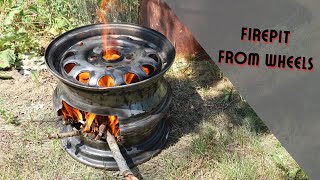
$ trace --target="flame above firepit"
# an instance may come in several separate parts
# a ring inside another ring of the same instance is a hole
[[[106,29],[102,29],[102,42],[104,51],[103,52],[103,59],[110,61],[116,60],[120,58],[121,57],[118,51],[114,50],[109,50],[108,47],[108,34],[112,34],[112,32],[108,32],[108,29],[104,28]],[[108,3],[112,3],[112,4],[116,1],[114,0],[102,0],[100,4],[100,9],[97,10],[97,16],[99,21],[106,25],[108,24],[108,19],[107,21],[106,15],[110,10],[110,6],[108,6]],[[116,46],[117,45],[116,41],[112,41],[112,46]]]

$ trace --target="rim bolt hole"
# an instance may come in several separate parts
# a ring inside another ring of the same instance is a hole
[[[133,54],[128,54],[128,56],[127,54],[125,58],[128,60],[133,60]]]
[[[94,56],[89,57],[89,61],[91,61],[92,62],[97,60],[97,56],[96,55],[92,55]]]

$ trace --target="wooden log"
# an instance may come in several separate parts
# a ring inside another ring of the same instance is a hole
[[[51,139],[59,139],[67,137],[79,136],[81,134],[80,131],[68,131],[70,132],[58,133],[53,133],[48,135],[48,138]]]
[[[127,180],[138,180],[138,178],[134,176],[127,164],[126,161],[122,155],[120,151],[119,147],[115,138],[108,130],[106,130],[105,135],[105,137],[112,153],[112,155],[116,162],[119,168],[120,172],[120,174],[124,176],[126,179]]]
[[[107,124],[103,123],[105,124],[101,124],[99,127],[99,131],[98,134],[95,138],[95,140],[100,140],[103,134],[106,132]]]

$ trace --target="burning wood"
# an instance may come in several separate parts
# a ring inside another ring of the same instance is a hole
[[[126,178],[126,180],[138,180],[138,178],[134,176],[132,172],[128,166],[126,162],[126,161],[122,155],[118,145],[115,137],[108,131],[106,123],[99,125],[99,132],[95,139],[96,140],[100,140],[100,138],[104,135],[107,142],[112,153],[112,155],[116,162],[119,168],[120,174]],[[48,134],[49,139],[59,139],[69,137],[77,136],[81,135],[81,131],[69,131],[71,132],[59,133]]]
[[[117,116],[102,116],[94,114],[95,113],[85,112],[81,111],[69,105],[65,102],[63,100],[63,106],[61,110],[63,117],[65,121],[65,125],[70,123],[70,120],[73,123],[78,123],[82,124],[80,127],[83,133],[91,133],[98,137],[99,133],[99,126],[100,128],[102,124],[106,125],[108,130],[112,133],[112,135],[116,137],[116,139],[120,140],[119,134],[120,130],[119,125],[119,121]]]
[[[97,136],[96,135],[95,140],[100,140],[101,138],[105,132],[107,128],[107,124],[105,122],[103,125],[102,123],[99,127],[99,132]]]

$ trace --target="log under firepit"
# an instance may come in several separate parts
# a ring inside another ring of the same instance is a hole
[[[119,169],[104,138],[97,138],[99,126],[107,123],[110,127],[110,119],[117,120],[116,126],[120,131],[109,131],[119,140],[118,144],[122,153],[130,167],[145,162],[161,151],[168,138],[168,127],[166,119],[171,100],[171,88],[163,76],[172,64],[175,57],[175,49],[165,36],[151,29],[130,24],[107,24],[91,25],[78,28],[65,33],[54,40],[46,50],[45,59],[50,70],[60,81],[54,92],[53,99],[55,109],[58,115],[63,115],[66,124],[62,128],[61,132],[67,132],[75,130],[82,130],[79,136],[62,138],[62,143],[66,151],[76,160],[93,167],[114,170]],[[107,32],[107,39],[103,39],[103,32]],[[67,106],[74,110],[65,110]],[[75,111],[79,115],[72,115]],[[113,53],[108,55],[107,51]]]

